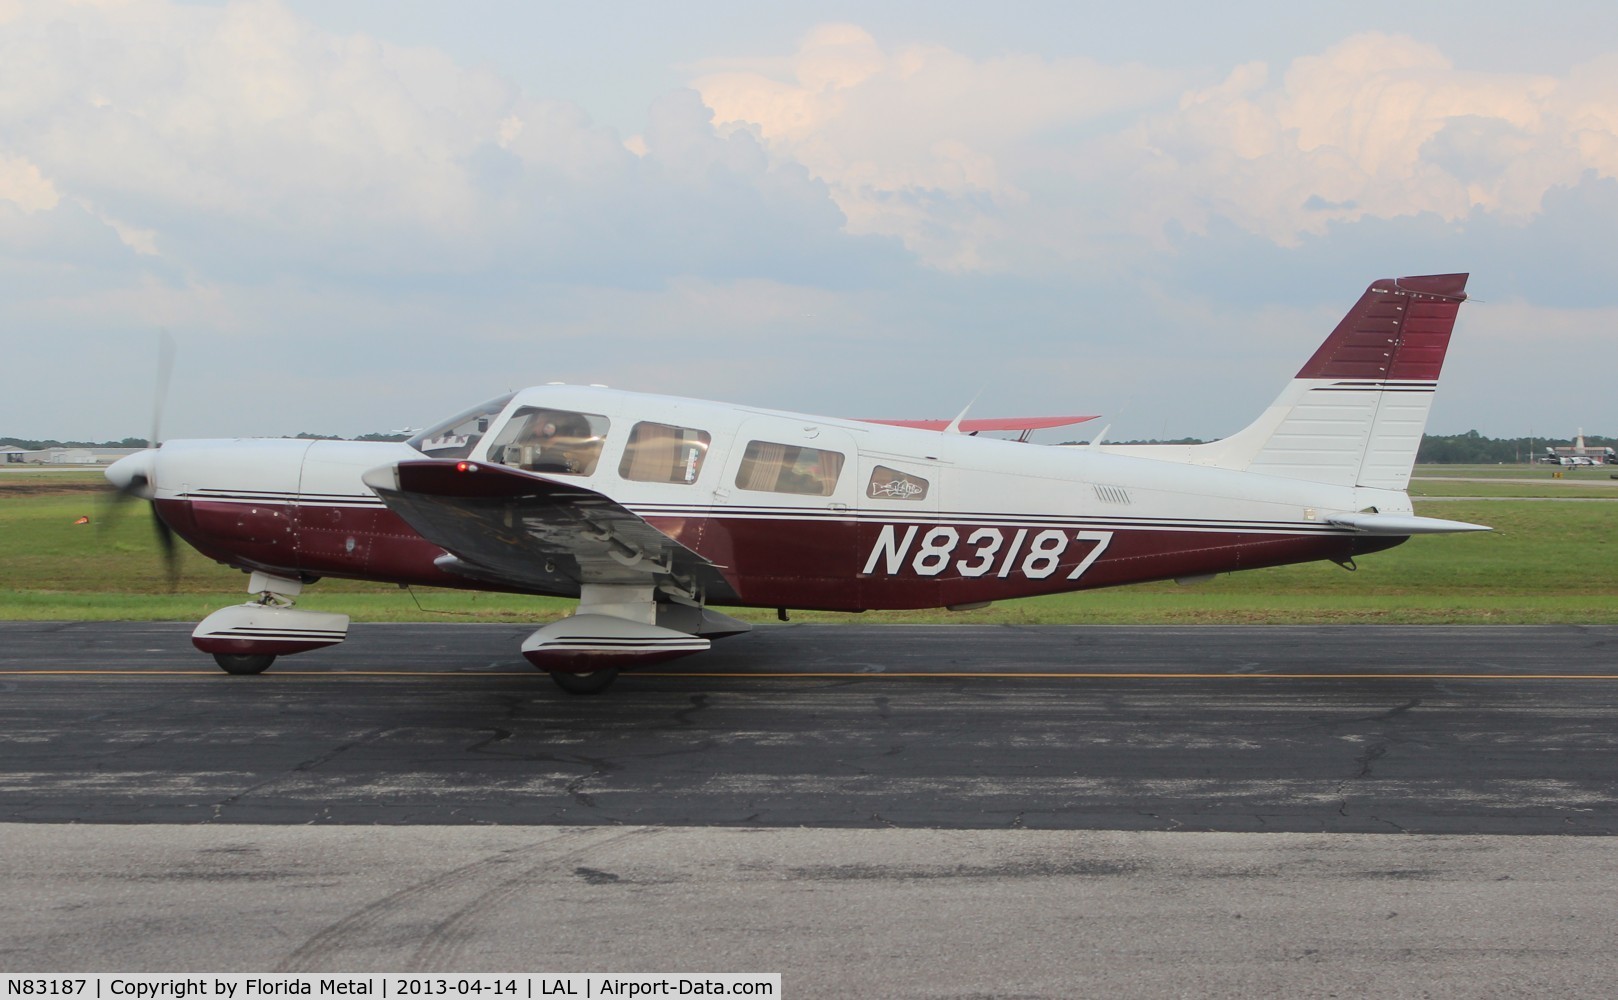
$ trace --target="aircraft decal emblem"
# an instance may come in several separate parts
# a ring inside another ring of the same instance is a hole
[[[870,498],[876,499],[923,500],[927,496],[929,485],[927,480],[883,466],[878,465],[874,469],[868,484],[867,493]]]

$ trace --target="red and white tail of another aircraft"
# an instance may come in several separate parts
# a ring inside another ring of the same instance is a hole
[[[294,608],[303,585],[325,576],[578,597],[577,614],[539,628],[522,646],[523,655],[572,692],[600,691],[623,669],[693,653],[748,627],[713,606],[848,610],[978,607],[998,600],[1324,559],[1345,563],[1418,534],[1483,530],[1480,526],[1417,516],[1405,491],[1468,276],[1457,274],[1377,280],[1257,421],[1226,440],[1195,446],[1043,446],[971,436],[960,419],[939,429],[799,414],[595,387],[545,385],[493,400],[395,445],[281,440],[175,441],[118,462],[106,475],[121,490],[151,499],[163,521],[202,553],[250,572],[252,602],[218,611],[198,626],[193,642],[232,673],[258,672],[279,655],[327,646],[346,637],[347,617]]]

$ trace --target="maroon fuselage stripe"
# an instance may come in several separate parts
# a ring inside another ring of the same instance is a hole
[[[863,573],[879,543],[884,521],[823,518],[648,515],[649,523],[720,567],[744,606],[846,611],[916,609],[976,603],[1326,559],[1343,560],[1396,545],[1405,539],[1320,531],[1300,533],[1115,526],[1105,552],[1076,579],[1069,579],[1098,542],[1079,538],[1077,528],[1056,517],[1048,528],[1031,518],[1019,552],[1012,551],[1020,526],[995,527],[1003,536],[990,571],[974,578],[958,567],[977,565],[983,546],[966,542],[982,524],[941,521],[917,526],[915,539],[900,559],[879,558],[873,573]],[[443,571],[433,563],[445,553],[382,506],[309,505],[166,499],[156,502],[162,518],[204,555],[229,565],[275,572],[482,590],[503,589]],[[1042,530],[1063,532],[1066,541],[1054,565],[1034,563],[1039,579],[1024,572],[1030,541]],[[922,560],[923,570],[945,563],[933,576],[916,569],[924,537],[934,529],[952,529],[959,540],[946,559]],[[894,528],[896,538],[908,531],[908,525]]]

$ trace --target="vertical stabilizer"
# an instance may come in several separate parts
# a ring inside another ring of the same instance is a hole
[[[1450,274],[1375,281],[1298,374],[1282,397],[1293,396],[1291,410],[1254,456],[1249,471],[1336,484],[1405,490],[1424,431],[1468,275]]]
[[[1247,428],[1224,440],[1170,452],[1167,445],[1117,451],[1334,485],[1406,490],[1460,304],[1465,300],[1466,273],[1385,279],[1373,283],[1268,409]]]

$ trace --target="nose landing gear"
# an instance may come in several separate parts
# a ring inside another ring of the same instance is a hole
[[[331,646],[345,640],[350,620],[348,615],[297,610],[293,600],[303,587],[302,581],[254,571],[248,589],[259,597],[255,601],[222,609],[208,616],[193,631],[192,642],[200,650],[213,655],[217,664],[228,673],[239,675],[257,674],[267,669],[278,656]]]

